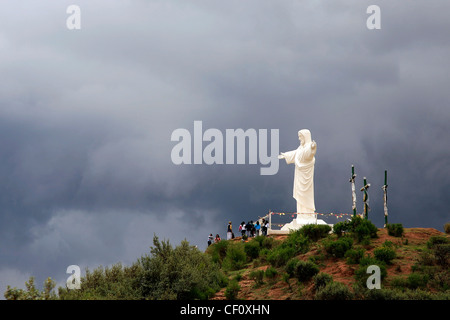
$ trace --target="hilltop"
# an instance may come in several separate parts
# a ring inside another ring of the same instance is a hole
[[[241,268],[225,271],[230,282],[234,282],[234,291],[229,286],[216,293],[212,299],[217,300],[229,299],[258,300],[296,300],[331,299],[448,299],[450,295],[450,282],[448,270],[450,237],[434,228],[403,228],[400,236],[388,235],[388,229],[376,228],[371,236],[359,241],[349,234],[340,236],[330,233],[314,241],[309,241],[308,248],[283,261],[274,259],[274,251],[280,250],[292,235],[277,235],[269,236],[271,244],[270,249],[261,248],[260,254],[249,261]],[[382,275],[381,290],[368,290],[365,285],[368,274],[366,274],[367,264],[378,264],[382,267]],[[298,260],[318,267],[311,277],[304,277],[301,282],[288,264],[296,264]],[[241,246],[248,252],[245,247],[251,247],[253,242],[264,243],[259,239],[243,240],[239,237],[229,241],[228,250],[234,245]],[[351,244],[341,251],[333,252],[336,243],[345,238],[351,238]],[[384,261],[375,260],[375,255],[381,259],[386,252],[392,255]],[[213,252],[214,248],[209,247],[207,251]]]

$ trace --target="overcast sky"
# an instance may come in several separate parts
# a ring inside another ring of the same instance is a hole
[[[62,285],[67,278],[66,267],[73,264],[92,269],[118,262],[130,264],[148,251],[154,234],[176,245],[184,239],[204,250],[209,233],[225,235],[229,219],[234,226],[272,211],[294,212],[297,206],[292,196],[294,167],[281,161],[277,175],[260,176],[260,165],[173,165],[171,133],[181,127],[193,132],[194,120],[201,120],[204,129],[279,129],[280,152],[298,148],[297,130],[308,128],[317,144],[315,172],[315,201],[317,213],[351,213],[350,165],[355,164],[358,190],[365,175],[368,179],[371,210],[368,217],[379,227],[383,226],[382,186],[384,181],[384,170],[388,170],[389,221],[409,227],[429,227],[441,230],[449,220],[450,156],[450,63],[450,2],[446,0],[399,1],[241,0],[158,0],[88,1],[24,0],[2,2],[0,13],[0,291],[2,297],[7,285],[22,287],[31,274],[40,286],[48,275]],[[381,30],[368,30],[366,8],[373,3],[381,7]],[[68,30],[66,8],[73,3],[81,8],[81,30]],[[358,212],[362,211],[362,193],[358,191]]]

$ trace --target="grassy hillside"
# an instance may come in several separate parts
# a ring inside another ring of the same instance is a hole
[[[334,225],[333,230],[327,225],[309,225],[288,235],[260,236],[249,239],[236,238],[232,240],[224,240],[210,246],[204,252],[184,241],[174,248],[168,241],[161,241],[155,236],[149,254],[145,254],[130,266],[124,266],[120,263],[104,268],[100,266],[92,271],[87,270],[81,280],[81,288],[71,290],[61,287],[55,293],[55,282],[49,278],[45,282],[43,291],[36,289],[33,277],[26,284],[26,289],[8,288],[4,295],[6,299],[15,300],[25,299],[32,300],[58,299],[63,300],[190,300],[194,299],[229,300],[313,300],[350,299],[354,300],[377,299],[403,300],[420,299],[448,300],[450,296],[450,276],[448,270],[450,263],[450,236],[431,228],[403,228],[401,224],[388,225],[387,229],[376,228],[370,221],[357,218]],[[382,289],[367,289],[368,266],[379,266]]]
[[[327,234],[311,239],[306,232],[299,231],[285,236],[271,236],[271,240],[252,239],[246,242],[239,238],[232,240],[227,246],[229,251],[234,246],[243,248],[244,252],[251,252],[250,246],[261,249],[257,255],[255,248],[252,255],[242,267],[231,268],[225,257],[222,264],[225,273],[233,285],[221,289],[212,299],[278,300],[327,299],[398,299],[402,300],[421,299],[450,299],[450,276],[448,271],[450,250],[450,240],[448,235],[431,228],[403,228],[397,225],[401,229],[396,236],[388,234],[388,230],[375,228],[372,234],[360,228],[345,232],[339,236],[335,233]],[[367,289],[367,265],[380,265],[382,278],[381,289]],[[290,251],[285,243],[290,242],[296,237],[295,243],[304,242],[298,248]],[[213,246],[207,249],[213,257],[217,248]]]

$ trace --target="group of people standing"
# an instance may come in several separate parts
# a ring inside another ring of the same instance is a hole
[[[267,235],[268,223],[269,222],[264,219],[262,219],[261,224],[259,220],[254,223],[252,220],[246,223],[243,220],[239,226],[239,230],[243,238],[246,235],[248,237],[254,237],[259,235],[263,235],[265,236]]]
[[[260,235],[267,236],[267,230],[269,227],[269,223],[266,219],[262,219],[260,224],[260,219],[254,224],[252,220],[246,223],[242,221],[238,229],[242,237],[246,236],[249,237],[254,237]],[[234,239],[235,237],[232,227],[231,221],[228,222],[227,229],[227,240]],[[208,246],[221,240],[219,234],[216,234],[215,239],[211,233],[208,238]]]
[[[221,241],[221,239],[219,235],[220,234],[216,234],[216,235],[215,239],[211,232],[211,234],[208,237],[208,245],[209,247],[212,243],[216,243],[220,241]]]

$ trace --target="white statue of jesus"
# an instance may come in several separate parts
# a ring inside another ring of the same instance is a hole
[[[282,153],[277,157],[280,159],[285,159],[287,164],[295,163],[295,170],[293,190],[293,196],[296,200],[297,204],[297,223],[305,224],[306,223],[317,223],[315,211],[314,192],[314,185],[313,181],[314,173],[315,156],[317,148],[317,145],[315,141],[311,139],[311,132],[307,129],[303,129],[298,132],[298,137],[300,141],[300,146],[295,150]]]

